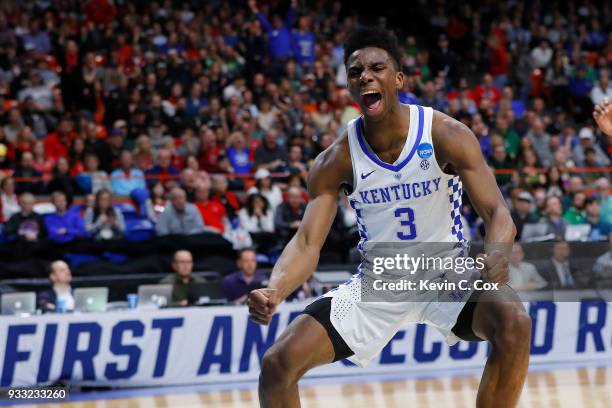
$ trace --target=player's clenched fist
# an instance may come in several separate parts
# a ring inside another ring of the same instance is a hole
[[[606,97],[601,104],[595,105],[593,113],[594,118],[597,123],[598,127],[605,133],[610,136],[612,136],[612,104],[610,100]]]
[[[256,322],[265,325],[269,324],[276,310],[277,306],[280,302],[277,295],[277,290],[265,288],[251,291],[247,300],[247,304],[249,308],[249,314],[251,319]]]
[[[487,255],[484,259],[484,267],[481,273],[484,278],[493,283],[507,284],[509,280],[509,264],[508,257],[498,250],[494,250]]]

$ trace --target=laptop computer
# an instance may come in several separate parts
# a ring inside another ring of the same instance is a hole
[[[107,310],[108,294],[109,291],[107,287],[96,287],[92,288],[78,288],[74,290],[73,294],[75,305],[75,312],[103,312]]]
[[[35,292],[20,292],[16,293],[6,293],[1,295],[1,313],[4,315],[13,315],[34,314],[36,307],[36,296]]]
[[[565,233],[565,241],[588,241],[591,230],[591,226],[588,224],[578,224],[576,225],[567,225]]]
[[[158,308],[167,306],[171,303],[172,295],[173,285],[169,284],[155,284],[151,285],[140,285],[138,288],[138,308]]]
[[[205,283],[191,283],[188,287],[188,301],[190,305],[221,305],[227,303],[222,287],[221,282],[207,282]]]

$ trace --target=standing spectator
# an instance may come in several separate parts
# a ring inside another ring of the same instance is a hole
[[[144,173],[141,170],[134,167],[132,154],[129,151],[125,150],[121,152],[120,161],[120,167],[111,173],[111,185],[113,194],[120,195],[129,195],[134,189],[138,188],[142,189],[146,188]]]
[[[17,182],[15,190],[17,194],[21,194],[24,192],[30,192],[35,195],[42,193],[44,186],[42,179],[43,174],[34,169],[34,159],[31,152],[26,152],[22,154],[19,166],[13,175]]]
[[[96,192],[94,206],[87,209],[84,215],[85,228],[88,234],[96,240],[106,240],[122,238],[125,232],[125,225],[122,213],[112,206],[112,196],[110,191],[102,189]]]
[[[34,202],[34,196],[30,193],[23,193],[19,199],[20,205],[20,211],[12,215],[4,225],[3,234],[10,240],[14,240],[24,242],[36,242],[47,237],[47,233],[44,221],[42,216],[33,211]]]
[[[200,213],[195,205],[187,202],[185,191],[177,187],[170,192],[170,203],[167,203],[163,212],[160,217],[156,227],[157,234],[161,236],[173,234],[190,235],[204,232],[204,225]]]
[[[265,197],[258,192],[256,192],[248,195],[246,206],[239,211],[238,214],[241,226],[245,228],[249,233],[274,232],[274,215]]]
[[[536,290],[541,289],[547,286],[546,280],[538,274],[536,267],[530,263],[524,262],[524,252],[521,245],[516,241],[513,245],[511,254],[509,258],[509,280],[508,285],[517,291],[526,290]]]
[[[230,302],[238,304],[244,304],[250,291],[264,286],[267,281],[266,277],[256,273],[257,267],[257,260],[255,250],[251,248],[245,248],[239,251],[237,264],[239,270],[225,277],[222,282],[222,286],[226,299]]]
[[[86,236],[86,231],[81,217],[78,211],[74,211],[68,210],[68,204],[66,194],[60,191],[54,191],[51,196],[51,200],[56,209],[56,213],[48,214],[45,218],[45,223],[48,233],[49,238],[56,243],[64,243],[69,242],[77,238],[81,238]]]
[[[268,44],[270,57],[274,60],[279,61],[283,61],[292,56],[291,45],[291,28],[293,23],[293,19],[296,11],[297,1],[292,0],[286,19],[284,22],[279,15],[273,15],[272,26],[265,17],[259,10],[257,6],[256,0],[249,0],[248,4],[251,10],[257,17],[268,34]]]
[[[284,242],[288,242],[297,230],[304,214],[306,205],[303,201],[301,189],[292,186],[288,191],[287,201],[284,202],[277,207],[275,215],[275,231]]]
[[[300,65],[306,68],[313,68],[315,61],[315,50],[316,42],[315,37],[310,30],[310,16],[304,15],[298,19],[298,30],[295,30],[292,34],[293,55],[296,62]]]
[[[56,260],[49,265],[49,280],[51,281],[52,287],[48,290],[39,293],[37,299],[37,307],[44,312],[52,312],[56,310],[58,300],[63,300],[66,312],[74,310],[74,300],[72,292],[73,292],[71,285],[72,277],[71,271],[67,263],[61,260]]]
[[[0,183],[0,208],[2,211],[1,217],[4,222],[10,219],[12,215],[18,213],[20,210],[19,201],[16,193],[15,192],[15,180],[11,177],[4,177]]]
[[[600,211],[602,219],[605,222],[612,224],[612,195],[609,194],[609,189],[610,183],[608,177],[602,177],[595,182],[599,196],[600,204]]]
[[[266,132],[262,145],[258,147],[255,153],[255,160],[254,164],[257,169],[266,169],[272,172],[282,171],[286,170],[287,156],[286,150],[278,142],[279,133],[277,129],[273,128]]]
[[[207,282],[202,277],[193,276],[193,255],[187,250],[179,250],[174,253],[171,265],[173,273],[163,278],[160,282],[160,284],[172,284],[172,303],[181,306],[187,306],[189,302],[189,288],[194,284]]]

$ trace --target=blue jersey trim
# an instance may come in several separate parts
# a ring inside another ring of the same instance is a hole
[[[362,125],[363,117],[359,117],[355,124],[357,137],[360,146],[363,152],[377,165],[386,169],[397,172],[401,170],[411,159],[415,153],[420,143],[423,134],[424,118],[424,111],[423,107],[417,105],[418,113],[418,130],[416,140],[406,158],[402,162],[397,165],[392,165],[384,162],[377,157],[367,144],[363,135],[361,125]]]

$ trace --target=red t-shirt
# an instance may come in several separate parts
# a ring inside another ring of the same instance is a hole
[[[217,201],[209,200],[205,203],[196,201],[195,204],[199,211],[202,217],[203,221],[206,226],[212,227],[218,230],[222,233],[224,232],[223,218],[227,216],[226,208],[220,203]]]
[[[46,157],[56,160],[61,157],[68,158],[69,148],[73,138],[74,138],[74,132],[71,132],[68,137],[68,139],[66,142],[62,142],[59,138],[56,132],[52,132],[44,141],[45,153]]]

